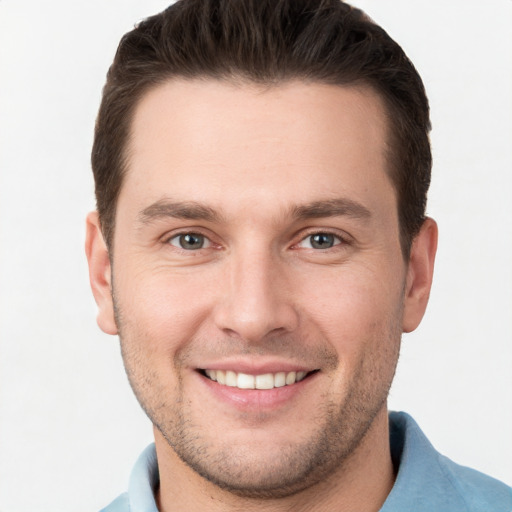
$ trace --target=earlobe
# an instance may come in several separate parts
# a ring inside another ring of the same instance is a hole
[[[89,275],[91,288],[96,302],[98,306],[98,311],[97,322],[99,326],[105,333],[114,335],[117,334],[117,327],[115,322],[113,302],[111,288],[111,268],[108,250],[102,234],[97,211],[88,214],[86,221],[86,241],[85,246],[89,269]]]
[[[427,218],[424,222],[418,234],[415,238],[412,244],[409,260],[404,298],[404,310],[402,328],[403,332],[410,332],[416,329],[424,316],[428,301],[432,284],[434,264],[437,247],[438,233],[437,223],[432,218]]]

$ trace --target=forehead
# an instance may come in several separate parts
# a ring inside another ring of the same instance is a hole
[[[230,191],[229,200],[248,205],[260,200],[274,199],[274,204],[298,203],[342,195],[364,194],[371,183],[375,193],[394,194],[386,171],[387,135],[385,108],[378,95],[368,87],[345,87],[315,83],[291,82],[267,87],[214,80],[172,80],[149,91],[138,104],[133,117],[128,152],[127,172],[120,199],[126,194],[126,189],[137,190],[137,196],[130,199],[142,202],[154,201],[163,195],[179,195],[178,199],[206,202],[214,207],[226,204],[226,188]]]

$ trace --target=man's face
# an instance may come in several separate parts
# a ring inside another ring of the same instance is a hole
[[[372,90],[293,82],[266,89],[209,80],[169,82],[149,92],[136,108],[128,154],[128,169],[118,201],[113,255],[112,282],[116,316],[114,325],[112,305],[100,305],[100,325],[109,332],[119,331],[125,365],[135,394],[156,427],[157,447],[177,455],[200,474],[220,486],[246,496],[280,496],[305,488],[344,465],[376,422],[387,422],[385,402],[397,360],[402,329],[410,323],[404,302],[410,277],[400,247],[396,195],[386,171],[386,124],[382,103]]]

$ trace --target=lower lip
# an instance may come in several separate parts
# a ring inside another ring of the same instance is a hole
[[[220,384],[198,373],[200,378],[203,382],[214,395],[223,401],[228,403],[235,407],[245,411],[254,410],[268,410],[281,407],[303,392],[307,386],[311,384],[316,378],[317,373],[308,376],[303,380],[290,385],[266,390],[248,389],[241,389]]]

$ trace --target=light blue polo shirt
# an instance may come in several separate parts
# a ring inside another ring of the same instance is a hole
[[[512,488],[490,477],[469,468],[458,465],[436,451],[412,418],[405,413],[392,412],[389,417],[390,423],[390,437],[393,462],[398,469],[396,481],[380,512],[512,512]],[[160,483],[155,448],[152,444],[141,454],[131,474],[128,492],[120,496],[101,512],[158,512],[154,498],[154,491]]]

